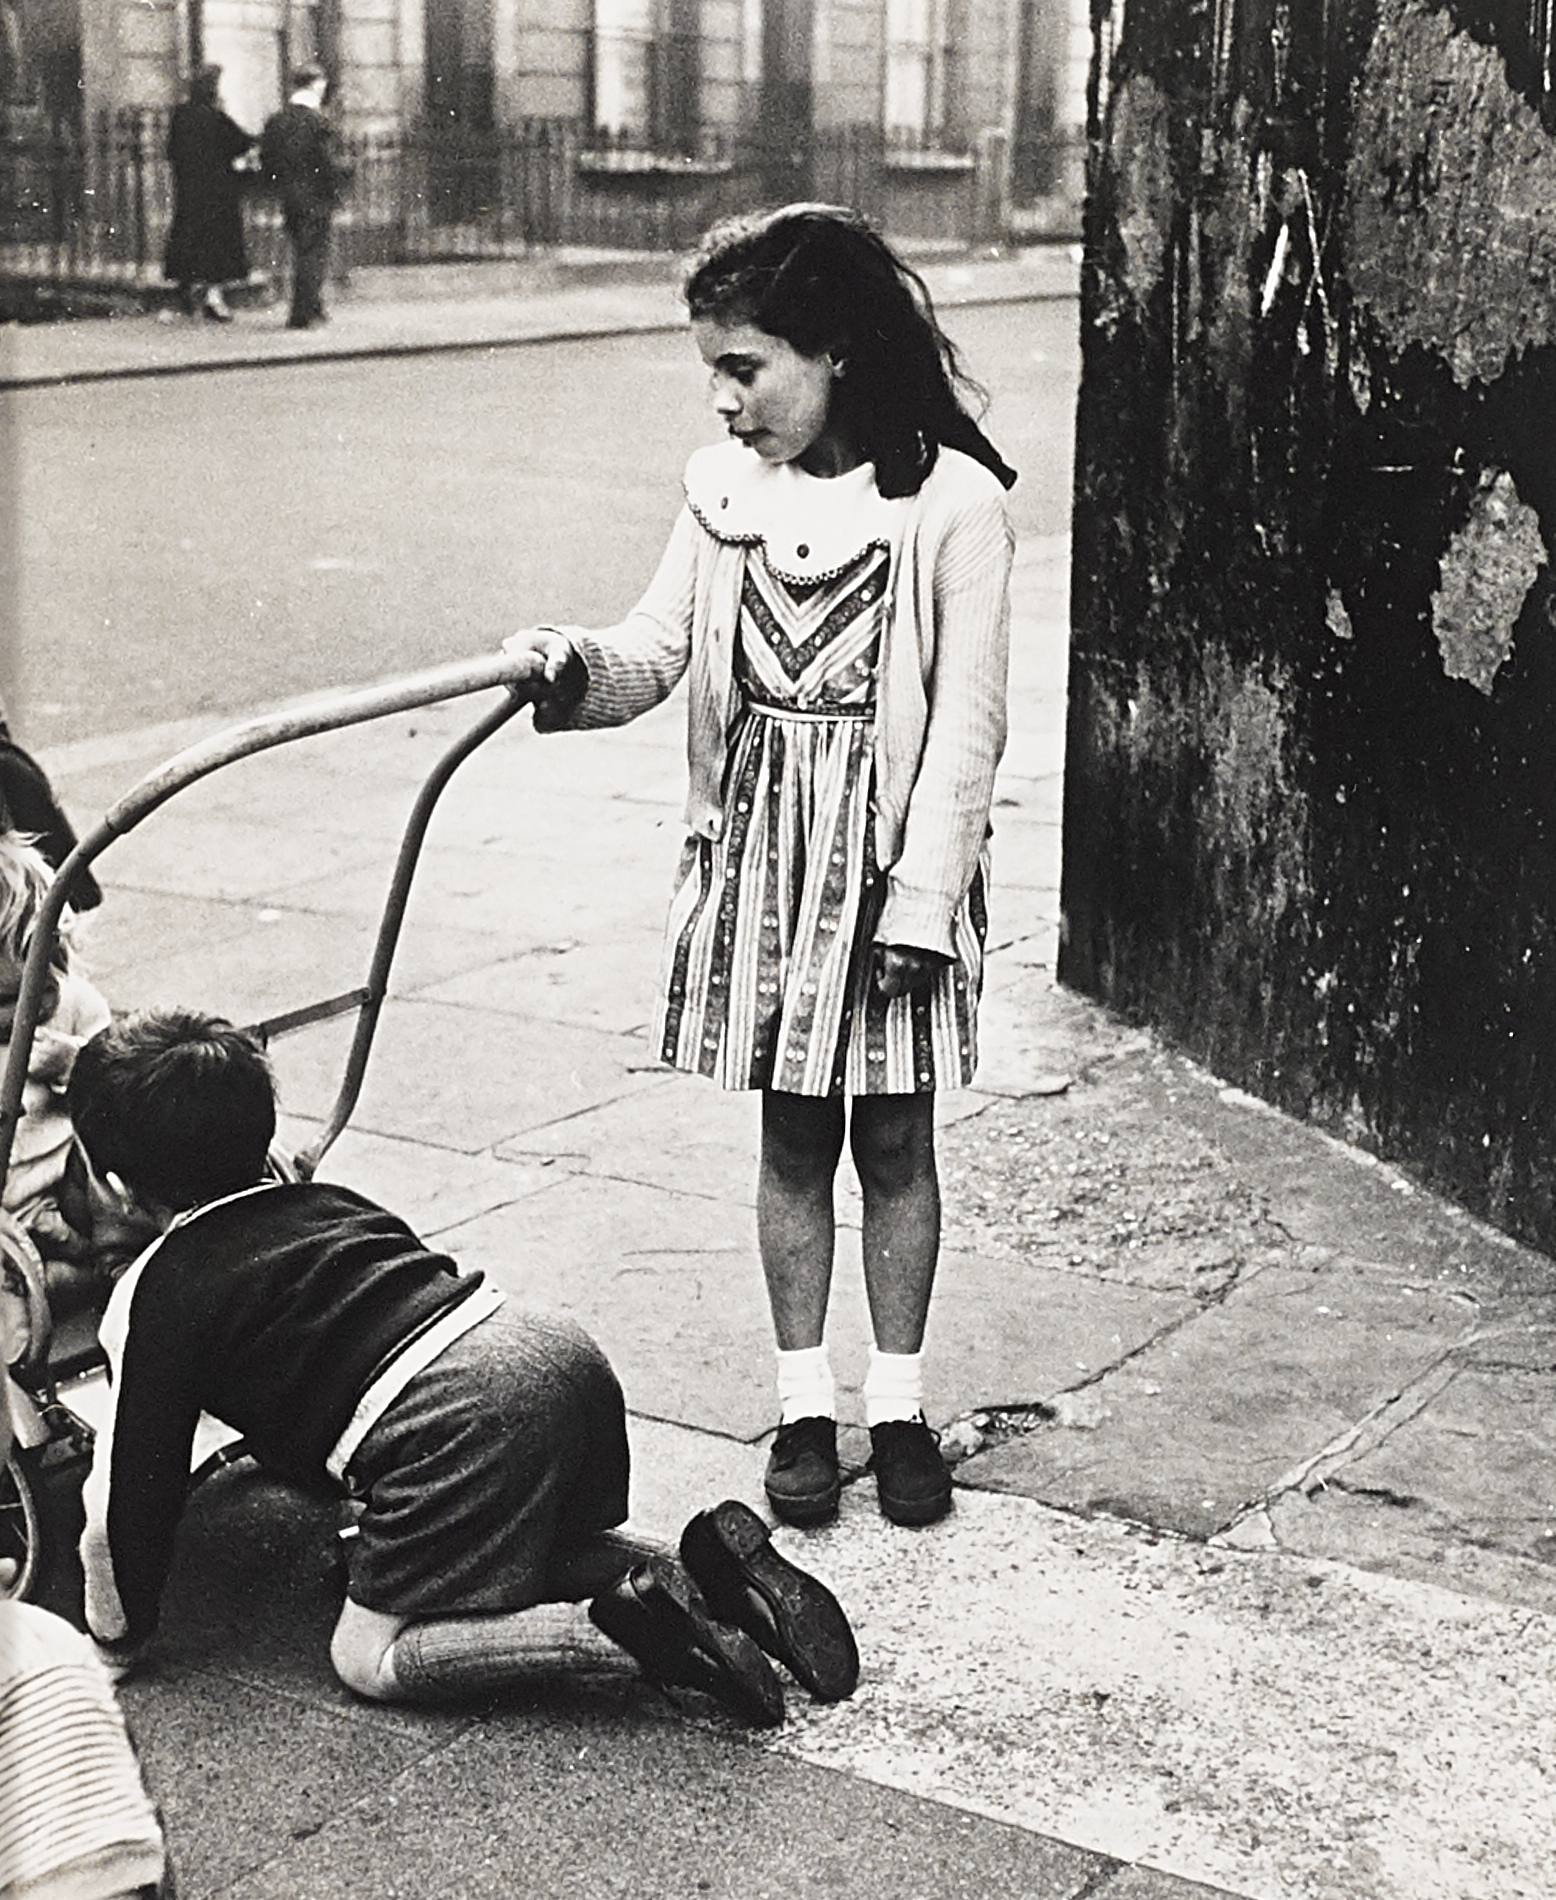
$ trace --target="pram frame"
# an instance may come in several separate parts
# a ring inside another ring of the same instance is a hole
[[[23,972],[0,1095],[0,1179],[4,1178],[17,1129],[33,1038],[40,1018],[60,923],[77,876],[112,844],[183,789],[220,768],[277,746],[497,687],[508,688],[504,698],[442,754],[420,789],[404,828],[365,984],[252,1026],[263,1039],[357,1009],[357,1024],[340,1089],[322,1132],[290,1163],[302,1178],[310,1178],[355,1109],[388,983],[416,867],[435,805],[458,766],[529,701],[520,661],[498,654],[451,664],[376,685],[326,694],[245,721],[185,748],[141,779],[82,838],[58,870],[39,910]]]
[[[59,868],[39,908],[23,969],[0,1094],[0,1181],[4,1178],[19,1121],[32,1044],[41,1016],[60,922],[79,874],[111,845],[189,785],[230,764],[285,744],[497,688],[506,688],[503,697],[443,751],[422,783],[406,819],[364,983],[250,1026],[262,1040],[356,1010],[356,1023],[344,1073],[333,1106],[316,1136],[293,1157],[279,1156],[281,1169],[306,1181],[347,1124],[358,1100],[428,826],[443,790],[464,760],[530,702],[523,662],[500,654],[449,664],[386,682],[328,693],[242,721],[184,749],[141,778],[82,838]],[[41,1265],[27,1237],[9,1216],[0,1212],[0,1246],[26,1286],[32,1339],[16,1368],[0,1367],[0,1377],[16,1390],[17,1443],[7,1466],[25,1532],[24,1570],[1,1594],[30,1594],[45,1576],[54,1503],[37,1490],[38,1462],[53,1444],[77,1458],[92,1435],[61,1403],[48,1360],[50,1318]],[[242,1454],[241,1446],[216,1452],[193,1475],[192,1482]]]

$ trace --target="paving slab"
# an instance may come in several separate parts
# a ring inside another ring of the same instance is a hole
[[[1257,1182],[1270,1216],[1300,1244],[1340,1251],[1400,1275],[1458,1285],[1467,1301],[1499,1290],[1546,1292],[1556,1287],[1556,1266],[1546,1257],[1495,1231],[1451,1203],[1420,1189],[1404,1172],[1213,1079],[1183,1059],[1161,1051],[1149,1077],[1142,1075],[1141,1090],[1182,1124],[1199,1129],[1235,1167]]]
[[[503,1014],[407,999],[382,1014],[354,1123],[365,1131],[476,1153],[525,1131],[652,1086],[658,1076],[645,1070],[644,1050],[639,1039],[563,1024],[551,1026],[543,1037],[529,1033],[523,1024]],[[283,1106],[295,1113],[318,1118],[328,1113],[343,1074],[345,1033],[337,1027],[286,1039],[273,1050]]]
[[[661,1069],[651,1084],[629,1097],[526,1132],[501,1145],[497,1153],[517,1159],[540,1156],[562,1158],[591,1175],[666,1189],[748,1209],[754,1208],[760,1140],[760,1097],[756,1092],[726,1092],[704,1078]]]
[[[1397,1510],[1424,1509],[1440,1519],[1459,1522],[1459,1535],[1550,1564],[1556,1558],[1556,1369],[1544,1369],[1490,1372],[1464,1368],[1423,1408],[1371,1449],[1324,1476],[1326,1483],[1392,1503]]]
[[[1275,1497],[1257,1519],[1246,1519],[1230,1534],[1248,1547],[1320,1557],[1556,1616],[1556,1565],[1550,1557],[1551,1518],[1547,1517],[1545,1537],[1533,1540],[1537,1555],[1523,1555],[1491,1545],[1473,1518],[1440,1512],[1422,1500],[1350,1486],[1342,1478],[1307,1491],[1296,1489]]]
[[[609,865],[584,875],[558,876],[555,865],[498,858],[489,848],[442,844],[422,857],[405,919],[408,931],[425,921],[500,935],[515,953],[641,927],[652,914],[648,886],[657,894],[668,889],[669,873],[656,880],[639,864],[630,874],[615,874]],[[296,907],[377,918],[383,907],[393,861],[382,856],[364,865],[360,845],[353,859],[342,850],[337,868],[324,873],[311,866],[307,875],[290,877],[284,885],[260,886],[253,895],[283,897]]]
[[[421,982],[417,971],[403,975],[400,985],[428,1001],[467,1006],[527,1019],[535,1035],[544,1035],[548,1024],[561,1023],[618,1034],[645,1033],[653,1015],[662,936],[658,929],[624,928],[602,942],[569,937],[514,955],[505,940],[490,935],[484,941],[503,944],[503,950],[446,981]],[[424,932],[410,933],[413,942]]]
[[[1117,1894],[1173,1900],[1213,1891],[946,1801],[944,1736],[916,1751],[929,1791],[881,1785],[818,1760],[844,1711],[811,1704],[791,1688],[789,1725],[755,1737],[694,1696],[673,1708],[624,1665],[540,1668],[528,1686],[488,1710],[417,1712],[359,1704],[334,1683],[325,1655],[339,1587],[333,1560],[334,1511],[238,1467],[200,1489],[186,1518],[154,1671],[129,1678],[123,1692],[154,1794],[162,1803],[185,1895],[478,1894],[575,1894],[798,1893],[835,1890],[892,1900],[906,1891],[947,1896],[1010,1892],[1037,1900],[1093,1900]],[[760,1464],[747,1447],[633,1418],[635,1523],[670,1539],[691,1512],[720,1495],[749,1495]],[[923,1593],[921,1565],[889,1565],[882,1614],[855,1611],[868,1638],[866,1680],[845,1714],[857,1748],[898,1713],[889,1689],[899,1652],[920,1653],[933,1606]],[[841,1534],[781,1532],[779,1542],[856,1602],[866,1591]],[[893,1531],[911,1555],[917,1538]]]
[[[1085,1054],[1076,1043],[1075,1023],[1053,989],[1052,972],[1058,944],[1058,925],[1023,918],[1024,929],[1036,921],[1041,935],[1027,938],[1028,958],[1019,962],[996,954],[986,965],[984,994],[978,1016],[979,1062],[974,1079],[977,1089],[984,1094],[1020,1097],[1052,1094],[1071,1078]],[[991,907],[991,927],[1001,922],[999,910]]]
[[[771,1332],[749,1211],[711,1199],[571,1174],[543,1192],[446,1232],[443,1239],[466,1267],[481,1267],[503,1288],[527,1304],[567,1313],[594,1332],[613,1360],[634,1411],[752,1441],[772,1426]]]
[[[376,919],[322,914],[280,904],[242,904],[118,890],[88,932],[84,958],[94,982],[121,1009],[173,1002],[197,1004],[241,1023],[252,1023],[363,985],[368,975],[375,941]],[[492,967],[505,954],[506,942],[499,935],[423,924],[402,934],[391,978],[390,996],[440,990],[443,982]]]
[[[963,1482],[1016,1491],[1083,1512],[1104,1511],[1182,1534],[1205,1538],[1226,1528],[1251,1506],[1294,1482],[1294,1474],[1437,1364],[1468,1331],[1461,1313],[1446,1302],[1401,1314],[1397,1300],[1359,1277],[1267,1267],[1240,1281],[1223,1299],[1137,1353],[1089,1387],[1087,1408],[969,1460],[960,1471]]]
[[[380,1778],[377,1789],[230,1892],[234,1900],[356,1900],[364,1893],[421,1900],[440,1895],[505,1900],[516,1894],[600,1900],[680,1900],[701,1894],[741,1895],[741,1900],[792,1900],[803,1894],[847,1893],[854,1900],[889,1900],[909,1890],[977,1900],[990,1893],[1021,1894],[1025,1900],[1076,1900],[1108,1891],[1096,1879],[1112,1865],[1106,1858],[766,1751],[757,1745],[630,1709],[602,1708],[571,1705],[546,1711],[544,1747],[537,1748],[532,1724],[496,1719],[459,1734],[431,1762]]]
[[[348,1125],[324,1157],[317,1177],[353,1188],[393,1210],[434,1246],[462,1224],[552,1186],[567,1166],[544,1157],[531,1160],[504,1159],[488,1153],[470,1154],[366,1133]],[[321,1122],[283,1114],[278,1136],[283,1151],[294,1155],[308,1146],[320,1131]]]
[[[305,891],[322,879],[332,880],[374,864],[370,849],[358,835],[315,832],[300,838],[270,818],[245,818],[181,811],[175,824],[149,821],[112,845],[112,882],[114,889],[164,891],[236,901],[259,902],[276,899],[291,890]],[[378,871],[374,884],[380,909],[388,867]]]
[[[1171,1336],[1199,1309],[1182,1293],[1100,1282],[1027,1263],[1017,1266],[948,1248],[942,1255],[930,1321],[926,1377],[926,1408],[937,1426],[986,1408],[1021,1408],[1050,1406],[1060,1394],[1098,1379],[1107,1369],[1146,1354],[1152,1341]],[[982,1472],[981,1458],[969,1468]]]
[[[831,1581],[853,1613],[870,1674],[852,1703],[806,1715],[781,1745],[831,1765],[996,1815],[1162,1873],[1267,1900],[1533,1900],[1548,1893],[1552,1834],[1549,1763],[1556,1726],[1556,1624],[1538,1614],[1318,1561],[1216,1550],[1051,1511],[1027,1501],[959,1493],[951,1521],[908,1537],[880,1519],[864,1482],[845,1492],[843,1522],[823,1544]]]

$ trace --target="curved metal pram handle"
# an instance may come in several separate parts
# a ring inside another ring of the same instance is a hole
[[[0,1095],[0,1179],[4,1178],[20,1113],[33,1037],[41,1016],[59,924],[77,875],[110,845],[182,789],[230,763],[286,743],[498,687],[508,687],[506,697],[445,753],[421,791],[407,826],[368,981],[363,987],[289,1020],[297,1023],[353,1006],[359,1010],[357,1032],[340,1098],[323,1134],[294,1165],[307,1177],[354,1108],[419,850],[434,803],[457,765],[532,698],[526,660],[497,652],[375,685],[323,694],[250,719],[188,747],[142,778],[82,839],[60,867],[39,909],[23,974]]]

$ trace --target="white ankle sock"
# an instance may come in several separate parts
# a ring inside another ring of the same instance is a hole
[[[799,1419],[815,1416],[833,1418],[836,1414],[835,1385],[825,1342],[814,1348],[777,1351],[777,1377],[781,1424],[789,1424]]]
[[[863,1390],[867,1426],[873,1427],[884,1422],[915,1419],[921,1416],[923,1408],[922,1351],[909,1354],[884,1353],[872,1345]]]

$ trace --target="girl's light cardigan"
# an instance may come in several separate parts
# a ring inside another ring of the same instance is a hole
[[[693,454],[685,474],[685,502],[655,577],[634,610],[616,627],[600,631],[561,627],[588,667],[589,689],[566,723],[577,730],[623,724],[663,700],[689,670],[687,826],[695,835],[716,839],[722,826],[721,784],[738,703],[732,660],[747,549],[761,542],[782,572],[816,577],[840,568],[872,542],[889,547],[890,565],[875,727],[877,861],[887,876],[887,896],[875,939],[952,954],[951,919],[974,874],[987,833],[995,771],[1005,742],[1012,537],[1000,482],[972,458],[945,448],[917,496],[885,501],[870,487],[868,502],[809,533],[803,554],[772,539],[794,482],[815,480],[766,463],[731,441]]]

